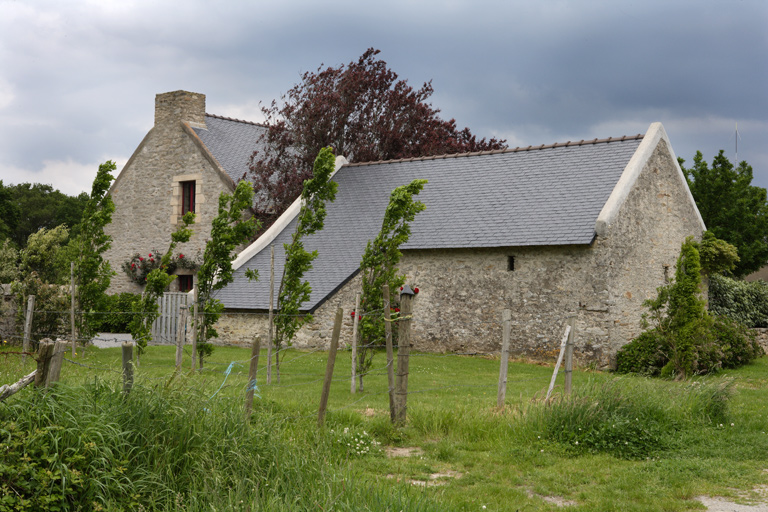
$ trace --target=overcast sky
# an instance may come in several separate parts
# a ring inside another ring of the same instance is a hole
[[[161,1],[0,0],[0,178],[6,185],[27,182],[48,183],[67,194],[89,191],[99,163],[112,158],[120,170],[154,122],[154,94],[182,89],[207,94],[207,113],[261,122],[259,102],[270,103],[297,82],[302,72],[353,61],[369,47],[381,49],[380,58],[416,88],[431,78],[435,92],[431,104],[479,136],[505,137],[511,147],[643,133],[654,120],[663,122],[676,153],[690,162],[698,149],[708,161],[722,148],[733,162],[738,122],[738,160],[746,160],[754,167],[755,184],[768,188],[768,0],[690,1],[659,0],[561,1],[359,1],[205,2],[197,0]]]

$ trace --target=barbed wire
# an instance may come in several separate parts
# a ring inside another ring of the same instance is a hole
[[[63,360],[81,367],[103,371],[111,372],[116,373],[122,375],[123,372],[109,368],[101,368],[74,361],[66,358],[63,358]]]

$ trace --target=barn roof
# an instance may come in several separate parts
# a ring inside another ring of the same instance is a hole
[[[317,250],[319,255],[305,277],[312,285],[312,296],[302,309],[312,311],[357,273],[366,242],[377,235],[391,191],[416,179],[429,180],[419,198],[426,206],[426,210],[418,214],[412,225],[412,236],[403,249],[445,249],[589,244],[594,240],[596,220],[643,138],[638,136],[573,142],[486,152],[360,164],[346,164],[333,175],[339,186],[335,202],[327,205],[328,213],[323,231],[304,239],[307,250]],[[236,261],[235,281],[216,295],[228,309],[268,309],[270,244],[275,245],[275,276],[279,283],[284,259],[283,243],[287,243],[295,228],[295,220],[283,219],[282,228],[268,231]],[[261,277],[258,282],[250,282],[244,277],[245,269],[258,269]]]

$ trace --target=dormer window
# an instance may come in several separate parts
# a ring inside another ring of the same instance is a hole
[[[181,183],[182,200],[181,203],[182,208],[181,212],[182,216],[188,212],[195,212],[195,197],[196,181],[185,181]]]

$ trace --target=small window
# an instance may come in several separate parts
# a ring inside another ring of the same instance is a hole
[[[190,292],[193,288],[193,275],[179,275],[177,279],[178,283],[179,291],[182,292]]]
[[[187,181],[181,182],[182,202],[182,216],[188,212],[195,212],[195,195],[196,181]]]
[[[510,271],[514,271],[515,269],[515,257],[513,256],[508,256],[507,259],[507,270]]]

